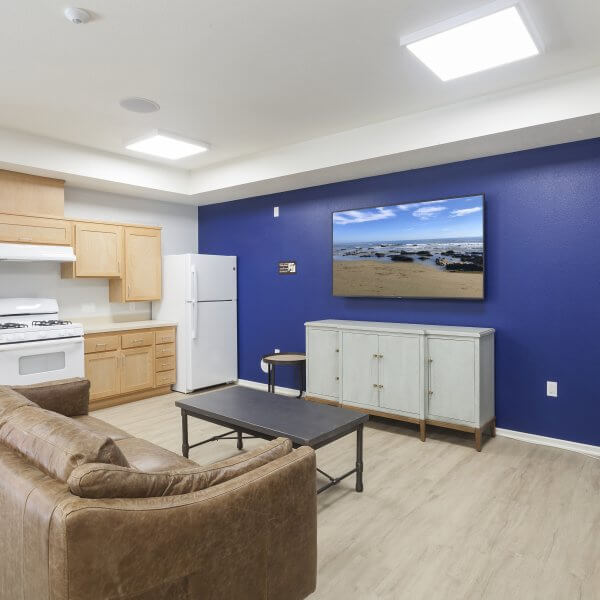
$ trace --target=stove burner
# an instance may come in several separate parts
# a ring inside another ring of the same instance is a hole
[[[34,321],[32,322],[32,326],[48,326],[65,325],[69,325],[73,323],[71,321],[61,320],[45,320],[43,321]]]
[[[25,324],[21,323],[3,322],[5,323],[0,323],[0,329],[7,329],[24,328],[29,327]]]

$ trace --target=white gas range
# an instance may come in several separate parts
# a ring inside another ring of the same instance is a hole
[[[15,299],[0,299],[0,385],[24,385],[69,378],[84,376],[84,358],[83,325],[58,319],[58,305],[56,299],[45,299],[17,298]]]

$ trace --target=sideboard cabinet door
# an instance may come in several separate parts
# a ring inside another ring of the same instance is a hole
[[[349,404],[367,406],[379,406],[379,379],[378,375],[379,351],[378,335],[349,332],[343,332],[342,337],[342,384],[343,404]]]
[[[421,404],[423,396],[423,361],[421,347],[421,336],[399,335],[380,335],[379,340],[379,367],[380,407],[402,412],[419,419],[421,412]]]
[[[476,346],[474,340],[429,337],[428,342],[429,370],[428,416],[432,419],[461,421],[467,423],[473,423],[476,419]]]
[[[337,400],[339,396],[339,336],[338,331],[312,328],[307,328],[307,335],[307,390],[309,395],[323,396],[327,398]]]

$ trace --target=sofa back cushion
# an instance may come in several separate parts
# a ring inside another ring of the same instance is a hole
[[[106,464],[86,464],[74,469],[68,481],[71,492],[78,496],[86,498],[142,498],[186,494],[221,483],[259,467],[291,452],[292,448],[291,440],[284,438],[278,438],[257,449],[205,467],[199,466],[159,472],[147,472]]]
[[[14,410],[23,406],[36,406],[33,402],[28,399],[7,386],[0,386],[0,428],[4,421]]]
[[[76,378],[57,381],[42,383],[24,386],[14,386],[13,389],[46,410],[50,410],[69,417],[84,415],[88,413],[90,382],[86,379]]]
[[[23,405],[11,411],[0,423],[0,441],[23,455],[40,469],[58,480],[66,482],[75,467],[88,463],[107,463],[127,467],[127,460],[112,439],[83,428],[69,418],[33,405]]]

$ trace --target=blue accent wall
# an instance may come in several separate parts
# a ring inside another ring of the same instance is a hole
[[[304,350],[304,321],[331,318],[495,327],[496,332],[496,410],[498,427],[591,444],[600,444],[600,391],[595,377],[600,373],[600,139],[586,141],[304,189],[199,208],[199,252],[238,255],[239,335],[239,377],[266,383],[266,375],[259,369],[260,356],[273,350]],[[482,193],[486,194],[486,299],[482,301],[455,301],[340,298],[332,296],[331,235],[331,211]],[[288,258],[298,261],[298,275],[277,275],[277,262]],[[546,398],[546,380],[558,380],[559,398]],[[296,387],[290,373],[278,379],[278,384]],[[272,217],[275,205],[280,206],[280,218]]]

